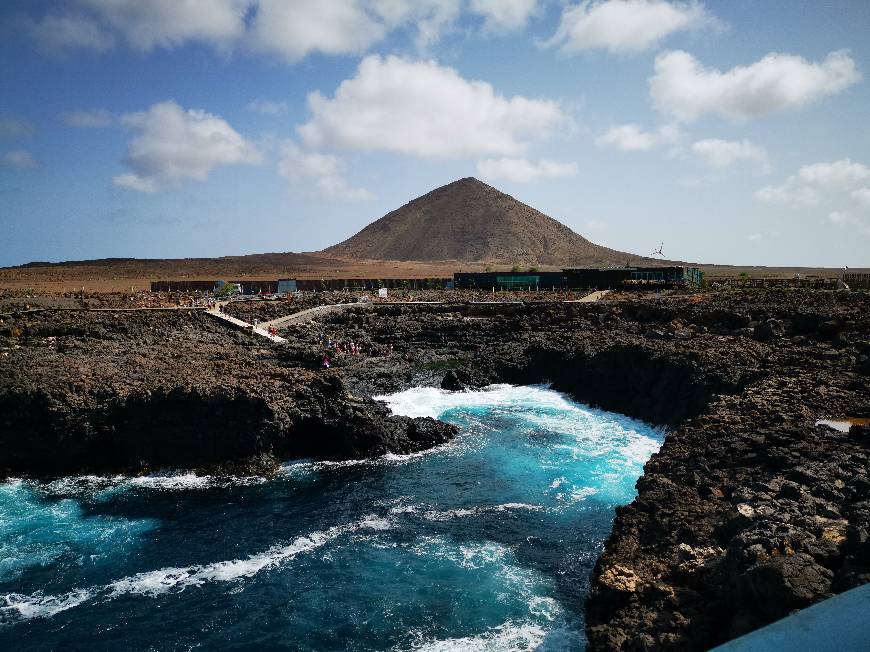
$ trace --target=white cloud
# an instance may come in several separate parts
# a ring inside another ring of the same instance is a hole
[[[463,10],[484,18],[484,32],[502,32],[522,28],[542,0],[107,0],[69,0],[62,11],[50,11],[38,19],[29,22],[30,30],[42,49],[51,52],[82,50],[105,52],[121,43],[145,53],[156,48],[174,48],[190,42],[205,43],[225,52],[241,47],[278,56],[292,64],[316,51],[328,55],[362,54],[395,30],[404,29],[413,39],[418,49],[423,50],[438,42],[445,32],[455,28]]]
[[[156,47],[174,47],[189,41],[199,41],[224,47],[242,37],[245,30],[245,16],[251,4],[251,0],[147,0],[79,0],[79,4],[83,5],[116,33],[120,34],[133,48],[143,51],[149,51]]]
[[[852,57],[845,51],[832,52],[820,63],[811,63],[798,56],[773,53],[748,66],[739,66],[725,72],[705,67],[688,52],[675,51],[659,55],[656,59],[654,76],[650,80],[650,90],[653,101],[658,110],[683,121],[692,121],[706,114],[713,114],[730,120],[739,121],[789,109],[795,109],[840,92],[859,81],[861,76]]]
[[[786,183],[779,185],[770,185],[762,188],[755,192],[753,196],[757,199],[766,203],[801,206],[812,206],[818,204],[820,200],[819,194],[812,188],[798,186],[791,177]]]
[[[324,0],[309,3],[280,0],[259,0],[248,36],[248,43],[253,50],[277,54],[292,64],[314,52],[335,55],[363,53],[395,29],[412,25],[416,30],[415,42],[418,48],[425,49],[438,41],[443,31],[453,24],[460,14],[461,0]]]
[[[666,125],[654,132],[645,131],[637,124],[627,124],[613,127],[594,140],[598,147],[609,147],[625,151],[648,151],[660,145],[675,143],[679,138],[679,130],[671,125]]]
[[[854,187],[870,179],[870,168],[847,158],[832,162],[824,162],[803,166],[799,171],[798,176],[802,182],[832,189]]]
[[[846,201],[850,199],[861,202],[864,196],[862,191],[867,190],[858,187],[870,179],[870,168],[846,158],[831,162],[822,162],[802,166],[795,175],[788,177],[785,182],[779,185],[773,185],[762,188],[754,194],[755,198],[769,203],[799,206],[811,206],[820,204],[824,200],[833,200]]]
[[[35,125],[28,120],[14,115],[0,115],[0,138],[12,138],[27,137],[33,135],[36,130]]]
[[[359,0],[359,5],[367,7],[369,11],[383,26],[385,32],[389,32],[398,28],[411,25],[416,28],[415,44],[418,49],[425,50],[439,41],[443,33],[452,28],[461,12],[462,4],[461,0]]]
[[[518,183],[527,183],[545,179],[550,179],[576,176],[578,172],[578,167],[576,163],[562,163],[544,160],[534,163],[524,158],[510,158],[504,157],[497,159],[488,159],[478,162],[477,167],[478,172],[485,178],[492,180],[502,179]]]
[[[112,124],[114,120],[113,115],[108,111],[104,109],[97,109],[93,110],[82,110],[70,112],[63,115],[64,122],[70,126],[81,128],[100,128],[108,126]]]
[[[469,7],[471,11],[484,17],[484,30],[491,32],[502,32],[520,29],[526,26],[529,19],[539,8],[539,0],[471,0]]]
[[[113,181],[117,186],[142,192],[154,192],[165,187],[175,186],[189,179],[204,181],[215,167],[226,164],[249,164],[261,162],[261,157],[255,146],[243,138],[225,120],[201,110],[185,110],[172,100],[153,105],[148,111],[123,115],[121,123],[137,134],[129,143],[125,163],[133,172],[114,177]]]
[[[160,187],[156,179],[152,177],[142,177],[134,173],[125,173],[113,177],[113,184],[118,187],[139,192],[151,194],[157,192]]]
[[[255,49],[279,54],[289,62],[295,62],[312,52],[317,51],[328,54],[360,54],[386,35],[386,26],[367,12],[361,2],[354,0],[333,0],[308,3],[279,0],[261,0],[251,27],[251,45]]]
[[[859,224],[859,221],[848,213],[840,211],[833,211],[828,214],[828,220],[835,225],[850,225]]]
[[[443,32],[451,28],[460,15],[461,7],[461,0],[374,0],[375,8],[383,12],[384,5],[403,5],[405,9],[400,12],[401,20],[387,20],[387,27],[391,30],[406,23],[416,26],[417,33],[415,39],[415,43],[418,49],[425,50],[439,41]]]
[[[287,141],[282,145],[278,166],[278,170],[280,174],[293,184],[307,184],[313,182],[322,195],[328,198],[348,200],[363,200],[372,199],[373,195],[365,189],[351,187],[344,178],[342,171],[343,165],[341,160],[336,156],[304,151],[291,141]]]
[[[289,109],[288,103],[281,101],[272,101],[259,98],[249,102],[246,106],[247,110],[266,115],[278,115],[286,113]]]
[[[757,164],[763,172],[769,172],[770,166],[767,151],[745,139],[738,141],[728,141],[720,139],[705,139],[696,142],[691,145],[692,152],[699,156],[712,168],[722,169],[730,167],[739,162],[748,162]]]
[[[292,64],[314,52],[330,55],[362,54],[395,30],[402,29],[412,36],[418,49],[423,50],[438,42],[445,32],[454,28],[463,10],[484,17],[484,31],[501,32],[522,28],[542,0],[135,0],[69,0],[62,11],[50,11],[38,19],[29,22],[30,30],[42,49],[52,52],[83,50],[106,52],[121,43],[145,53],[156,48],[174,48],[190,42],[204,43],[226,52],[240,47],[275,55]]]
[[[851,197],[863,207],[869,209],[870,209],[870,188],[862,188],[852,192]]]
[[[0,158],[0,166],[4,167],[24,169],[29,168],[33,168],[37,166],[37,162],[33,156],[29,151],[21,149],[6,151]]]
[[[68,14],[49,14],[34,22],[29,26],[32,34],[39,48],[45,52],[53,54],[59,54],[74,50],[89,50],[95,52],[105,52],[115,46],[115,37],[95,20],[84,16],[70,13]]]
[[[673,33],[701,27],[716,22],[699,2],[668,2],[664,0],[610,0],[591,2],[587,0],[577,5],[570,5],[564,9],[557,32],[545,45],[559,48],[562,53],[571,54],[594,49],[604,49],[614,53],[636,53],[655,47],[660,41]]]
[[[870,237],[870,226],[850,213],[843,211],[831,211],[827,217],[829,222],[836,227],[850,227],[850,233],[856,231],[865,236]]]
[[[762,240],[762,235],[759,233],[753,233],[751,234],[747,234],[743,236],[745,240],[752,242],[757,242]]]
[[[465,80],[454,70],[431,61],[413,61],[393,56],[369,55],[360,63],[356,76],[340,83],[332,99],[315,92],[307,96],[312,120],[297,128],[304,141],[311,147],[333,146],[346,149],[388,151],[427,157],[457,158],[466,156],[515,155],[522,153],[530,142],[546,138],[558,127],[567,125],[569,121],[557,102],[516,96],[508,99],[500,95],[486,82]]]
[[[245,34],[245,17],[254,0],[89,0],[74,0],[67,3],[63,13],[49,13],[32,23],[30,28],[37,43],[43,50],[56,53],[74,50],[109,51],[121,40],[136,50],[147,52],[157,47],[170,48],[192,41],[205,42],[223,49],[237,42]]]

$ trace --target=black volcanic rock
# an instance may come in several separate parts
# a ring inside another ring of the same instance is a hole
[[[677,649],[703,650],[870,579],[870,444],[863,426],[844,433],[814,424],[817,418],[865,414],[868,397],[861,359],[870,336],[870,297],[865,293],[751,291],[611,301],[585,305],[533,301],[522,307],[452,306],[363,308],[331,317],[323,328],[378,342],[394,342],[401,357],[383,363],[349,360],[341,364],[350,385],[362,392],[394,391],[419,383],[459,389],[495,382],[549,383],[583,401],[669,427],[664,446],[647,464],[634,502],[617,509],[614,529],[597,564],[586,609],[591,650]],[[830,321],[839,324],[841,343],[832,349]],[[771,329],[758,340],[757,324],[767,324]]]
[[[0,324],[0,474],[41,475],[124,470],[143,471],[159,467],[204,469],[225,466],[260,469],[282,458],[304,457],[339,460],[418,451],[446,441],[457,431],[453,426],[429,419],[412,419],[391,415],[383,404],[350,394],[336,371],[314,371],[286,361],[286,351],[260,337],[228,330],[199,312],[126,313],[67,311],[25,315]]]
[[[548,302],[543,292],[521,305],[466,304],[461,293],[448,294],[456,301],[439,305],[359,305],[283,331],[289,342],[279,347],[247,334],[230,332],[194,313],[41,313],[9,318],[0,329],[0,466],[16,472],[45,473],[121,465],[143,470],[167,460],[198,467],[218,463],[231,470],[264,469],[281,457],[308,456],[335,459],[423,449],[447,439],[455,431],[437,421],[396,418],[369,396],[420,385],[468,388],[495,382],[549,383],[583,401],[668,427],[662,448],[646,464],[635,501],[616,509],[613,530],[596,565],[585,610],[591,650],[702,650],[761,626],[796,609],[870,581],[870,439],[866,425],[841,432],[815,423],[819,418],[870,417],[866,370],[870,338],[870,296],[865,292],[750,290],[638,298],[618,294],[594,304]],[[354,341],[370,355],[337,357],[331,371],[316,369],[323,336]]]

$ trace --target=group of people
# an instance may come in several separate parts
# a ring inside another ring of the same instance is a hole
[[[278,335],[278,330],[274,325],[269,325],[266,331],[270,336],[274,337]],[[252,330],[255,331],[260,327],[260,319],[253,319]]]
[[[325,349],[322,366],[329,369],[333,363],[333,359],[344,356],[359,357],[372,357],[377,356],[392,355],[393,351],[393,344],[380,345],[372,343],[358,343],[352,340],[334,340],[330,335],[322,334],[320,338],[320,346]]]

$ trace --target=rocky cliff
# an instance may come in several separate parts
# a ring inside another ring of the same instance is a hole
[[[123,468],[143,471],[156,466],[267,470],[285,456],[336,459],[424,449],[449,438],[454,430],[435,421],[395,418],[368,396],[416,385],[437,385],[456,390],[496,382],[549,383],[581,400],[668,427],[663,447],[647,464],[634,502],[616,510],[613,532],[596,567],[585,609],[590,647],[597,650],[705,649],[836,593],[870,580],[870,431],[859,425],[844,433],[816,423],[820,418],[870,417],[870,296],[863,293],[782,290],[636,298],[625,296],[593,304],[534,302],[505,306],[456,302],[437,305],[362,305],[283,332],[290,342],[281,346],[223,329],[195,313],[40,313],[9,318],[0,327],[0,442],[3,472],[43,474]],[[353,341],[372,356],[343,356],[332,371],[318,370],[324,336]]]
[[[431,419],[409,419],[392,415],[378,402],[348,393],[339,371],[314,371],[285,362],[282,350],[259,337],[227,330],[198,312],[99,312],[65,311],[32,314],[6,320],[0,327],[0,425],[0,474],[46,475],[90,471],[144,471],[158,467],[243,469],[268,472],[279,460],[291,458],[346,459],[421,450],[448,440],[456,429]]]

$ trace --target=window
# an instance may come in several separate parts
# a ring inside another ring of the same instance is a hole
[[[507,276],[496,276],[496,283],[500,288],[510,289],[534,287],[538,287],[540,280],[540,275],[509,275]]]

